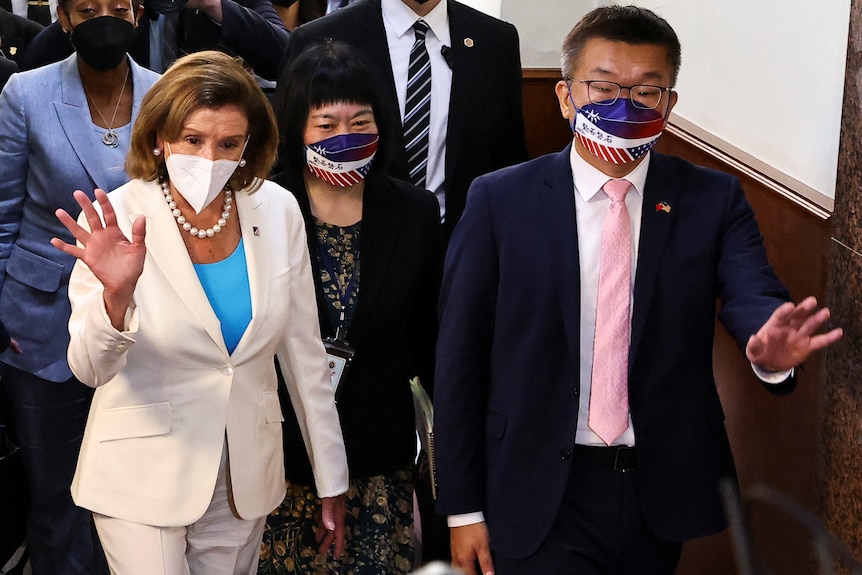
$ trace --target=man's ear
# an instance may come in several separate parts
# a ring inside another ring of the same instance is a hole
[[[564,80],[560,80],[555,86],[555,90],[559,103],[561,115],[564,119],[569,120],[573,117],[574,111],[571,99],[570,100],[569,86]]]
[[[665,112],[665,126],[669,121],[670,113],[676,104],[678,100],[678,93],[675,91],[670,91],[669,94],[668,104],[667,108]]]

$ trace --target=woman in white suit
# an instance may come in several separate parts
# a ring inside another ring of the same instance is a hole
[[[347,466],[325,353],[319,334],[315,297],[302,217],[293,195],[265,179],[276,154],[277,132],[271,109],[252,77],[236,60],[219,52],[200,52],[179,59],[145,96],[125,168],[135,179],[108,195],[97,189],[98,210],[80,190],[74,193],[83,210],[78,224],[62,209],[56,214],[78,241],[77,247],[55,238],[51,244],[78,259],[68,288],[71,302],[69,362],[78,379],[96,388],[71,493],[77,504],[94,512],[96,526],[112,571],[123,574],[247,574],[255,571],[265,516],[280,503],[285,491],[281,442],[281,416],[273,357],[278,356],[300,419],[320,496],[325,499],[323,546],[342,545]]]
[[[59,206],[76,215],[79,209],[71,194],[76,189],[86,189],[91,199],[93,188],[112,189],[130,181],[123,167],[132,128],[144,94],[159,76],[135,64],[128,55],[142,10],[139,0],[58,0],[57,17],[76,52],[64,61],[11,76],[0,97],[0,315],[13,338],[20,343],[20,353],[11,348],[0,356],[3,379],[0,393],[7,396],[13,409],[15,429],[21,447],[29,489],[28,546],[35,575],[95,575],[108,572],[91,525],[90,514],[73,504],[69,491],[92,391],[74,377],[65,358],[70,337],[63,328],[71,314],[66,287],[75,259],[52,248],[49,242],[54,235],[74,241],[53,214]]]

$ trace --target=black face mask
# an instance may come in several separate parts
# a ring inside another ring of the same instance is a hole
[[[136,28],[130,21],[111,16],[102,16],[81,22],[72,30],[70,39],[79,57],[91,67],[97,70],[108,70],[118,66],[132,46],[136,35]]]

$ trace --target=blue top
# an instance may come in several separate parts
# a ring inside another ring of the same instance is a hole
[[[107,169],[103,175],[108,183],[108,188],[104,191],[110,191],[115,189],[128,182],[129,178],[125,171],[125,162],[126,156],[129,150],[129,143],[131,139],[132,125],[131,122],[113,129],[119,137],[121,144],[114,148],[101,144],[99,149],[104,157],[104,165]],[[106,133],[107,129],[92,123],[96,141],[101,141],[102,137]]]
[[[246,258],[242,238],[233,253],[222,261],[206,264],[194,264],[195,270],[210,303],[221,324],[221,330],[228,352],[233,353],[252,318],[251,299]]]

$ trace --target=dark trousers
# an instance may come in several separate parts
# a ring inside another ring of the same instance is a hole
[[[12,406],[14,434],[20,447],[29,489],[29,511],[27,525],[28,544],[33,575],[90,575],[108,573],[106,562],[92,523],[91,513],[74,505],[70,493],[70,487],[94,390],[73,378],[61,383],[47,381],[12,367],[3,366],[3,379],[0,383]]]
[[[495,552],[493,557],[496,575],[521,575],[525,574],[560,575],[672,575],[679,561],[682,543],[661,541],[648,528],[643,519],[636,491],[636,470],[620,471],[605,463],[596,461],[575,450],[565,495],[558,514],[548,536],[534,555],[522,560],[509,559]]]

